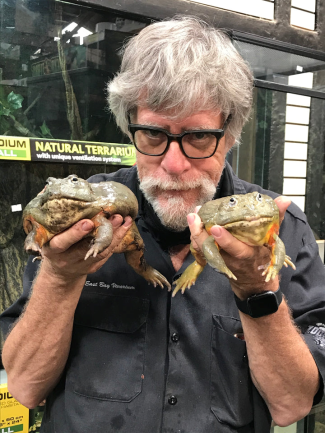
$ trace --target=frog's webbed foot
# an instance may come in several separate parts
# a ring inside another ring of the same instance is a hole
[[[176,286],[173,291],[172,296],[173,298],[180,289],[183,295],[186,289],[190,289],[191,286],[195,284],[196,280],[203,270],[204,268],[205,267],[196,262],[198,261],[194,261],[191,265],[190,264],[182,274],[180,278],[175,281]]]
[[[36,256],[33,260],[37,260],[37,259],[41,260],[42,256],[41,249],[44,244],[48,239],[47,235],[45,238],[45,229],[39,226],[37,227],[34,226],[33,228],[28,234],[25,240],[24,244],[24,248],[27,253]]]
[[[147,280],[149,284],[153,284],[155,287],[158,285],[162,288],[167,287],[170,292],[171,286],[168,280],[158,271],[149,265],[147,263],[144,257],[144,253],[143,242],[140,248],[140,244],[137,250],[133,249],[128,251],[124,251],[125,257],[128,264],[140,275]],[[132,245],[129,246],[132,247]]]
[[[84,260],[86,260],[91,256],[95,257],[110,245],[112,241],[113,235],[113,229],[112,225],[102,213],[99,214],[91,220],[95,223],[95,227],[91,235],[94,236],[89,249],[85,256]]]
[[[238,279],[236,277],[226,265],[212,236],[209,236],[204,242],[202,246],[203,253],[209,265],[213,268],[220,272],[225,274],[228,278],[236,280]]]
[[[269,282],[270,280],[274,279],[284,265],[286,267],[291,266],[295,271],[296,267],[292,262],[290,257],[285,254],[285,247],[282,241],[278,236],[279,235],[274,234],[273,236],[275,243],[271,251],[271,261],[262,274],[262,276],[266,276],[265,282]]]
[[[93,239],[91,245],[84,258],[84,260],[86,260],[91,256],[95,258],[98,254],[102,252],[108,245],[104,245],[101,243],[97,242],[94,240]]]
[[[167,287],[169,292],[171,290],[171,286],[167,279],[158,271],[150,266],[150,265],[146,264],[146,271],[142,272],[141,275],[147,280],[149,284],[153,284],[155,288],[158,285],[163,289],[165,285]]]
[[[279,271],[276,267],[270,264],[271,265],[268,265],[264,272],[263,271],[262,276],[265,276],[266,274],[265,282],[269,282],[269,281],[274,279],[275,278]]]

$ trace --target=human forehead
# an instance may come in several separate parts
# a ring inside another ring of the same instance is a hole
[[[146,107],[138,107],[137,111],[136,120],[137,123],[147,125],[160,127],[172,131],[173,129],[182,130],[199,128],[212,129],[216,129],[221,128],[223,121],[223,117],[220,111],[206,110],[202,110],[182,118],[179,118],[174,115],[162,112],[155,112]]]

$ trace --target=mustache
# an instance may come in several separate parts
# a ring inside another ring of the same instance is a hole
[[[203,175],[201,178],[194,180],[182,180],[178,178],[171,178],[162,180],[153,176],[145,176],[141,181],[141,187],[147,190],[152,190],[156,189],[165,190],[180,190],[185,191],[202,187],[202,184],[207,180]]]

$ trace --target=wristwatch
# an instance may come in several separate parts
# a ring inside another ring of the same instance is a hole
[[[258,318],[275,313],[278,309],[281,303],[283,298],[283,294],[279,288],[276,292],[268,291],[256,294],[249,297],[245,300],[241,300],[234,294],[236,304],[239,310],[244,313],[254,318]]]

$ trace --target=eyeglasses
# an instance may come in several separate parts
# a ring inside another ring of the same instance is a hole
[[[181,134],[170,134],[167,130],[156,127],[129,123],[128,129],[132,136],[134,145],[140,153],[151,156],[160,156],[167,152],[172,141],[177,141],[180,147],[182,152],[186,157],[194,159],[203,159],[212,157],[216,151],[220,140],[222,138],[232,116],[229,116],[225,122],[222,129],[202,129],[185,131]]]

